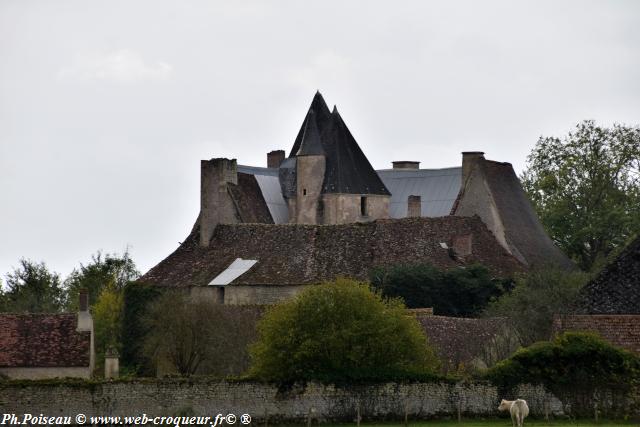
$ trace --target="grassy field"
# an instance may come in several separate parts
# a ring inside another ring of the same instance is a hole
[[[610,421],[604,420],[597,423],[592,420],[579,420],[575,421],[561,420],[548,421],[540,420],[528,419],[524,422],[525,427],[533,426],[542,427],[604,427],[635,426],[640,427],[640,422],[624,421]],[[407,427],[512,427],[510,419],[506,419],[483,420],[464,420],[460,423],[452,420],[446,421],[440,421],[436,420],[430,421],[409,422]],[[360,427],[404,427],[404,423],[366,423],[362,422]],[[321,427],[354,427],[356,423],[348,424],[322,424]],[[317,427],[316,422],[311,425]]]

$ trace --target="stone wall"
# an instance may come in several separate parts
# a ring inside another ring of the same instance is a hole
[[[201,416],[232,413],[238,415],[249,414],[255,422],[267,417],[270,422],[301,422],[311,413],[319,421],[335,420],[350,421],[355,419],[358,408],[363,419],[404,419],[405,410],[411,420],[435,417],[457,417],[458,411],[464,416],[496,416],[499,399],[517,397],[499,395],[495,387],[485,383],[424,383],[402,384],[389,383],[378,385],[339,387],[311,384],[283,390],[273,385],[243,382],[214,381],[203,379],[165,379],[121,382],[55,384],[51,383],[0,383],[0,407],[4,413],[22,414],[27,413],[62,416],[74,416],[79,413],[89,416],[172,416],[184,413]],[[532,416],[550,414],[563,415],[563,404],[540,387],[521,386],[516,396],[528,400]]]
[[[389,208],[390,196],[382,195],[365,194],[361,195],[353,194],[328,193],[323,195],[324,213],[324,224],[345,224],[359,222],[366,222],[381,219],[389,218]],[[361,196],[366,197],[366,216],[361,216]]]

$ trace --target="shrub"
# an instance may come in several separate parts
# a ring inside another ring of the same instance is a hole
[[[506,317],[514,329],[523,346],[527,346],[539,341],[548,340],[551,336],[553,319],[554,315],[566,313],[575,299],[579,290],[588,279],[589,275],[579,272],[570,272],[554,269],[538,269],[516,279],[515,287],[509,292],[491,302],[485,311],[485,315],[489,317]]]
[[[504,388],[511,388],[522,383],[541,384],[558,396],[563,401],[571,403],[576,414],[591,412],[589,403],[597,391],[607,390],[619,394],[625,394],[640,383],[640,358],[629,352],[613,346],[593,333],[566,332],[551,341],[539,342],[519,350],[510,358],[499,363],[487,372],[487,377],[495,384]]]
[[[251,377],[259,379],[286,382],[301,380],[316,380],[326,382],[397,379],[423,375],[431,375],[436,371],[438,363],[434,354],[428,346],[426,338],[415,318],[408,316],[403,303],[399,299],[384,300],[380,293],[372,292],[367,285],[346,279],[339,279],[334,282],[308,288],[292,299],[270,308],[258,325],[259,340],[251,349],[252,357]]]
[[[501,295],[509,286],[511,281],[492,278],[489,272],[485,267],[478,265],[444,271],[429,264],[415,264],[389,267],[378,267],[370,272],[371,284],[385,296],[403,298],[408,308],[434,307],[434,314],[453,316],[472,316],[481,312],[492,298]]]

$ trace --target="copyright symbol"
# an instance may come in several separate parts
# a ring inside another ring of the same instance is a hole
[[[236,416],[233,414],[228,414],[226,417],[226,422],[229,424],[235,424],[236,420]]]
[[[86,416],[83,414],[78,414],[75,418],[77,424],[84,424],[86,420]]]

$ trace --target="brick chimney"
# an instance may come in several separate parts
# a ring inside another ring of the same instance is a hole
[[[393,161],[392,163],[394,171],[395,170],[418,170],[420,162],[416,161]]]
[[[407,217],[421,217],[421,196],[417,195],[408,195]]]
[[[472,171],[475,166],[480,160],[484,160],[484,152],[474,151],[472,152],[462,152],[463,159],[462,160],[462,185],[464,186]]]
[[[267,167],[270,168],[278,168],[282,162],[285,158],[285,151],[283,150],[275,150],[268,153],[267,154]]]
[[[235,210],[232,199],[228,192],[228,184],[232,184],[237,185],[238,180],[236,159],[214,158],[215,159],[201,161],[201,206],[199,219],[200,225],[200,245],[204,247],[208,246],[216,226],[220,223],[236,223],[237,221]]]

